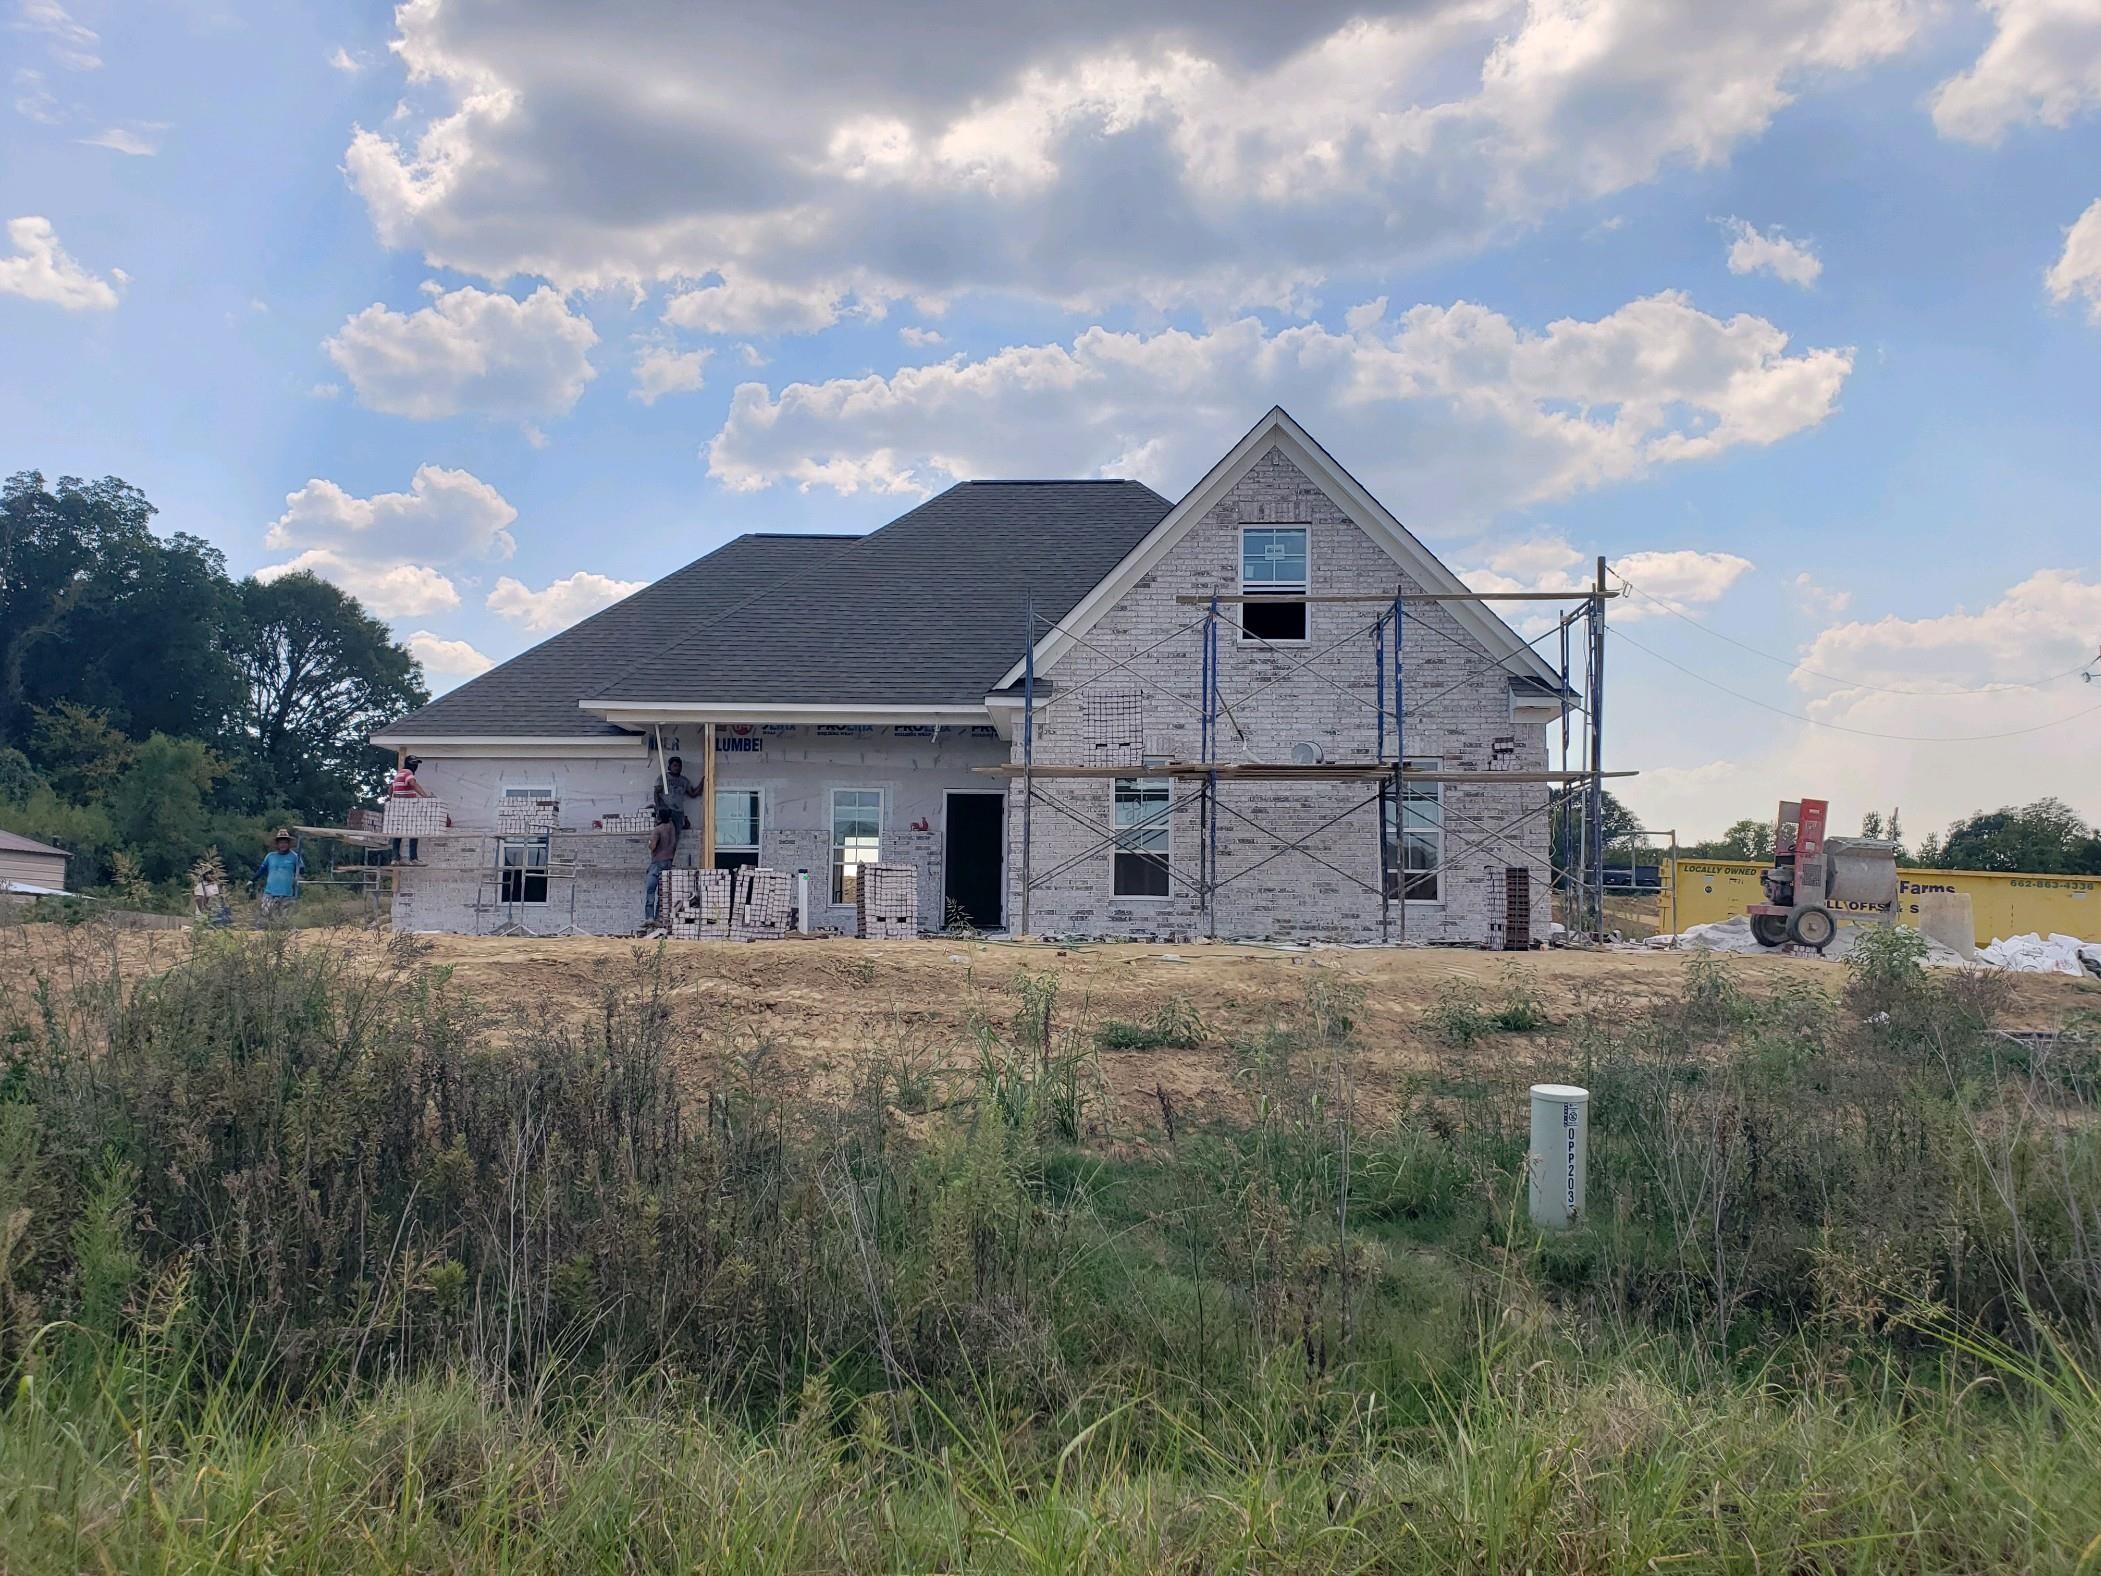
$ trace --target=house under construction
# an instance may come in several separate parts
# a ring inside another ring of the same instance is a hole
[[[991,481],[959,484],[867,536],[746,535],[384,728],[374,742],[422,757],[421,780],[439,801],[400,809],[423,829],[418,862],[391,871],[394,925],[413,930],[628,933],[640,923],[650,805],[671,756],[704,788],[679,856],[684,867],[783,872],[790,927],[853,931],[865,923],[869,866],[904,895],[918,929],[967,926],[1043,936],[1418,941],[1520,946],[1545,937],[1553,889],[1570,885],[1550,848],[1549,799],[1563,793],[1588,831],[1558,862],[1595,871],[1603,590],[1536,602],[1542,635],[1522,640],[1281,409],[1273,409],[1177,503],[1134,481]]]

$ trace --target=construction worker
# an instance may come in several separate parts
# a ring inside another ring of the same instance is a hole
[[[292,835],[288,828],[280,828],[274,833],[272,849],[265,854],[250,882],[251,891],[261,889],[259,924],[266,924],[277,919],[288,917],[297,900],[300,880],[305,872],[303,857],[294,849]]]
[[[679,829],[668,810],[660,804],[655,811],[655,823],[649,847],[649,861],[645,881],[644,928],[657,924],[660,910],[661,876],[673,866],[679,837]]]
[[[686,802],[699,796],[700,788],[684,775],[682,757],[670,756],[666,763],[666,776],[654,795],[657,809],[668,811],[673,823],[680,832],[691,831],[691,825],[686,808]]]
[[[408,798],[429,798],[434,796],[418,780],[415,774],[422,764],[419,757],[406,756],[389,781],[388,790],[389,797]],[[411,837],[407,839],[406,863],[419,863],[418,839]],[[395,863],[403,862],[403,839],[398,837],[392,840],[392,856]]]

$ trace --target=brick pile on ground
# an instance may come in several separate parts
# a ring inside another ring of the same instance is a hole
[[[743,941],[778,940],[786,935],[794,913],[793,879],[789,872],[751,865],[737,871],[735,905],[731,939]]]
[[[918,936],[917,893],[917,869],[911,865],[878,864],[859,866],[856,877],[856,934],[865,939],[910,939]]]
[[[695,940],[725,940],[731,935],[732,873],[728,871],[673,868],[660,874],[659,914],[672,938]]]

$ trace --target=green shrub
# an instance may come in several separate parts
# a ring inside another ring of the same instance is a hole
[[[1100,1049],[1114,1051],[1138,1051],[1163,1048],[1186,1049],[1201,1044],[1205,1033],[1202,1021],[1186,998],[1177,996],[1163,1001],[1151,1019],[1141,1024],[1114,1019],[1103,1022],[1096,1031],[1096,1041]]]

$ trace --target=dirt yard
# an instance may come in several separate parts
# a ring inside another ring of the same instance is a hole
[[[1346,1069],[1359,1114],[1376,1116],[1440,1076],[1465,1075],[1459,1058],[1429,1033],[1424,1018],[1448,981],[1469,981],[1492,1008],[1514,990],[1534,994],[1553,1019],[1633,1009],[1678,992],[1690,960],[1683,953],[1554,951],[1507,955],[1445,949],[1282,949],[1257,945],[1039,944],[933,939],[912,942],[798,941],[769,944],[663,943],[663,968],[678,1059],[699,1087],[752,1078],[821,1092],[845,1090],[879,1061],[906,1075],[938,1082],[976,1064],[980,1024],[1006,1036],[1021,1005],[1021,976],[1056,977],[1053,1041],[1085,1051],[1111,1109],[1156,1117],[1160,1091],[1186,1113],[1226,1114],[1244,1107],[1246,1047],[1274,1024],[1302,1024],[1315,1000],[1354,998],[1356,1050]],[[551,1024],[585,1031],[601,1012],[606,990],[635,983],[656,948],[624,938],[413,937],[424,962],[451,968],[453,982],[485,1005],[497,1033],[524,1033]],[[180,962],[191,944],[188,934],[0,926],[0,1021],[29,1007],[39,978],[63,994],[120,975],[135,980]],[[2007,1028],[2051,1031],[2075,1013],[2101,1011],[2101,981],[2018,975]],[[1096,1033],[1105,1022],[1147,1023],[1168,1002],[1189,1010],[1201,1024],[1200,1042],[1189,1049],[1096,1050]],[[1839,965],[1804,958],[1723,958],[1727,975],[1755,994],[1796,981],[1835,993],[1845,977]],[[1496,1035],[1474,1052],[1519,1060],[1543,1078],[1558,1075],[1550,1036]],[[339,949],[354,960],[381,960],[389,938],[365,930],[300,931],[299,944]]]

